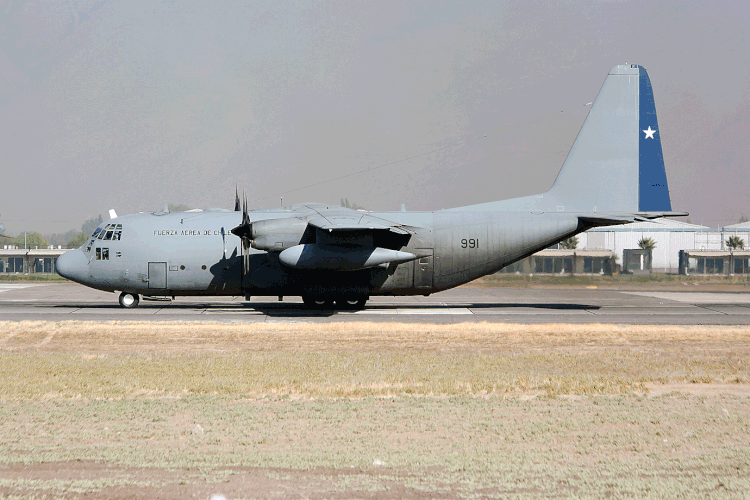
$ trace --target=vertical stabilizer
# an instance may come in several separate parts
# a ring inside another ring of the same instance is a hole
[[[657,120],[653,92],[648,74],[642,66],[626,64],[613,67],[606,78],[574,143],[551,189],[543,194],[459,208],[455,210],[512,210],[554,212],[670,212],[671,208],[660,138],[661,133]]]
[[[611,211],[641,212],[646,211],[671,211],[671,205],[668,190],[652,87],[646,69],[637,65],[617,65],[610,71],[575,142],[572,147],[550,192],[566,210]]]

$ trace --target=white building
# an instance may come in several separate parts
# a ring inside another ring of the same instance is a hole
[[[657,219],[650,222],[642,222],[616,226],[595,228],[577,236],[579,240],[578,248],[592,250],[597,249],[613,251],[620,259],[619,264],[624,265],[624,250],[639,250],[638,241],[644,238],[651,238],[656,245],[652,252],[651,271],[662,273],[679,273],[679,255],[681,250],[724,250],[724,242],[726,238],[723,232],[717,229],[668,219]],[[737,233],[741,236],[750,233],[750,224],[748,224],[743,233]],[[749,238],[745,237],[746,243]]]

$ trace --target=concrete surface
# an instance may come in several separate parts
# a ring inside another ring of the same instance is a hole
[[[72,320],[205,321],[314,321],[318,322],[347,321],[386,321],[442,323],[451,322],[476,322],[551,323],[686,324],[750,324],[750,294],[739,292],[679,292],[619,291],[581,288],[549,289],[526,289],[463,287],[425,297],[373,297],[363,311],[311,311],[304,308],[299,297],[289,297],[280,302],[274,297],[254,297],[249,303],[240,297],[179,297],[173,302],[151,302],[142,300],[139,307],[129,310],[119,307],[116,294],[95,291],[73,283],[33,284],[0,283],[0,320],[44,320],[49,321]]]

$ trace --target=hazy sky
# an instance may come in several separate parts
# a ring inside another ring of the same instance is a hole
[[[291,2],[147,1],[46,0],[37,2],[0,0],[0,219],[10,231],[64,232],[113,207],[120,214],[159,209],[166,203],[232,208],[235,185],[246,191],[252,207],[277,206],[282,192],[285,204],[308,201],[337,202],[342,198],[374,210],[397,210],[402,202],[411,210],[432,210],[541,192],[549,188],[568,151],[610,67],[627,61],[647,67],[654,87],[673,209],[691,211],[690,221],[714,226],[736,222],[741,214],[750,215],[750,127],[750,5],[747,1],[725,2],[466,2]],[[376,167],[373,171],[308,188],[313,183]]]

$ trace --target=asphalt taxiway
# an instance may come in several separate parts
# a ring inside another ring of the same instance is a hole
[[[83,321],[129,320],[146,321],[305,321],[322,322],[345,321],[389,321],[442,323],[465,322],[658,324],[750,324],[750,293],[736,292],[619,290],[576,288],[555,289],[462,287],[426,297],[373,297],[362,311],[311,311],[304,308],[299,297],[289,297],[280,302],[274,297],[254,297],[248,303],[241,297],[179,297],[173,302],[151,302],[142,300],[139,308],[123,309],[118,304],[116,294],[101,292],[71,283],[34,284],[30,283],[0,283],[0,320]]]

